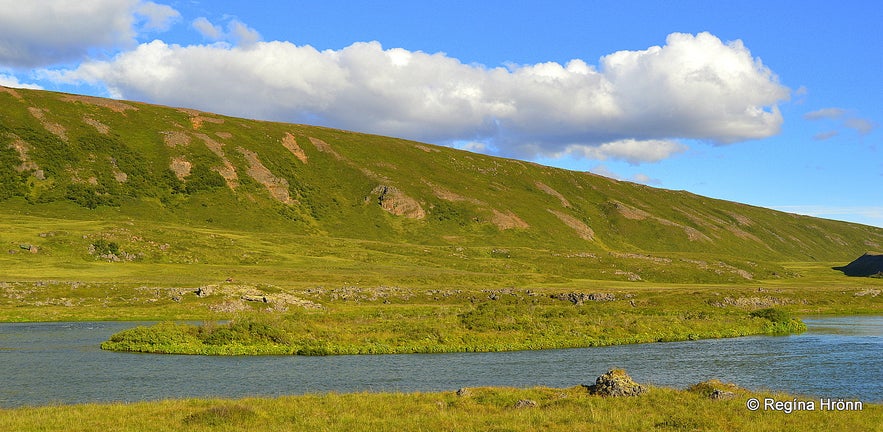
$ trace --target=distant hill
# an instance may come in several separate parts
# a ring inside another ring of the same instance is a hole
[[[765,277],[755,266],[763,262],[806,261],[845,261],[867,250],[883,248],[883,229],[798,215],[675,191],[660,189],[595,175],[488,156],[406,140],[311,126],[240,119],[193,110],[51,92],[0,88],[0,204],[4,212],[34,212],[60,219],[88,219],[90,213],[108,209],[121,220],[260,233],[280,233],[381,242],[387,244],[490,248],[505,256],[511,248],[548,251],[552,254],[594,256],[645,263],[661,275],[668,264],[708,268],[740,278]],[[603,277],[633,279],[637,271],[623,270]]]
[[[841,270],[846,276],[856,276],[865,277],[870,276],[883,277],[883,253],[874,253],[868,252],[845,266],[839,267],[835,267],[836,270]]]

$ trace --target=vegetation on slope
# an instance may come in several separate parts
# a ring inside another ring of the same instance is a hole
[[[0,98],[0,199],[13,204],[3,214],[39,213],[63,219],[100,220],[119,226],[126,220],[227,231],[272,232],[410,245],[515,248],[592,253],[660,254],[673,260],[673,254],[707,255],[754,262],[847,260],[883,245],[883,229],[804,217],[596,176],[396,139],[317,127],[245,120],[181,109],[47,92],[2,88]],[[751,269],[741,264],[736,267],[754,277]]]

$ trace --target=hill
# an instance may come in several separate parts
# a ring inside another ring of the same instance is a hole
[[[868,276],[883,277],[883,253],[876,253],[868,252],[856,259],[845,266],[833,268],[836,270],[841,270],[846,276]]]
[[[435,274],[428,283],[469,278],[498,285],[537,280],[565,282],[572,279],[679,282],[735,282],[792,276],[779,263],[796,261],[841,262],[883,244],[883,229],[792,214],[576,172],[404,140],[312,126],[240,119],[193,110],[51,92],[0,87],[0,221],[5,226],[1,239],[11,252],[2,261],[11,265],[38,260],[50,274],[66,274],[105,261],[166,264],[261,265],[284,267],[304,280],[317,281],[345,267],[374,284],[389,280],[423,283],[415,268]],[[28,277],[24,269],[7,277]]]

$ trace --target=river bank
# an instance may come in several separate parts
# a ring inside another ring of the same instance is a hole
[[[467,388],[456,391],[420,393],[330,393],[272,398],[170,400],[129,404],[95,404],[8,409],[0,409],[0,430],[80,431],[110,430],[119,431],[229,431],[250,430],[273,431],[306,430],[344,431],[417,430],[507,430],[515,431],[546,430],[556,431],[715,430],[794,431],[819,430],[873,430],[883,423],[883,405],[865,403],[842,410],[830,404],[823,409],[820,401],[783,394],[744,391],[727,386],[732,392],[724,397],[712,398],[706,386],[695,386],[690,391],[650,386],[645,394],[635,397],[608,397],[592,395],[582,385],[563,388]],[[751,409],[754,400],[761,404],[755,411]]]

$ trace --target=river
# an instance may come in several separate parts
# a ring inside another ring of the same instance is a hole
[[[528,387],[533,386],[567,387],[592,383],[597,376],[614,367],[624,368],[637,382],[681,388],[715,377],[751,389],[771,389],[805,396],[855,399],[865,402],[883,402],[883,316],[859,316],[851,317],[804,317],[809,330],[801,335],[744,337],[740,338],[589,348],[514,352],[307,357],[291,356],[225,357],[161,355],[105,352],[98,345],[116,332],[142,323],[122,322],[52,323],[0,323],[0,407],[118,401],[129,402],[176,398],[270,396],[326,392],[395,391],[399,392],[453,390],[461,387],[494,386]]]

